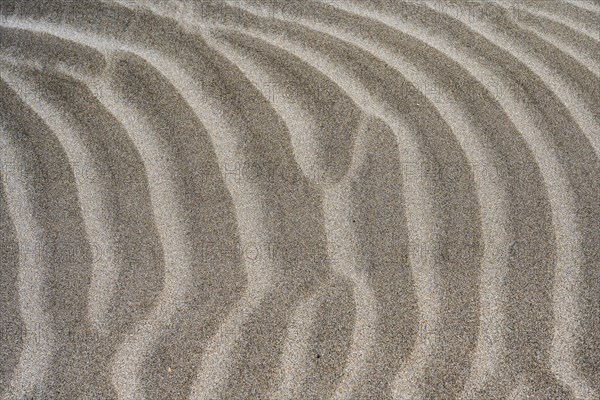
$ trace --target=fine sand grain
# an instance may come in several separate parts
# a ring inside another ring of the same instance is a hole
[[[600,400],[600,3],[596,0],[429,0],[0,0],[0,400],[142,399],[407,400]]]

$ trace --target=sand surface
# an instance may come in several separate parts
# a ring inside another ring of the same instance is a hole
[[[545,1],[247,0],[0,0],[0,400],[103,399],[492,400],[600,400],[600,3],[596,0]]]

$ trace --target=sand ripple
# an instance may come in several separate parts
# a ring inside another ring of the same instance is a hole
[[[0,390],[3,399],[473,399],[599,399],[600,386],[600,6],[589,0],[519,1],[206,0],[6,1],[0,3],[0,255],[1,259]]]

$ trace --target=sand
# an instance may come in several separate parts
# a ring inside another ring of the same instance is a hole
[[[0,396],[1,400],[45,399],[278,399],[393,400],[600,399],[600,4],[593,0],[500,1],[290,0],[106,0],[1,0],[0,5]]]

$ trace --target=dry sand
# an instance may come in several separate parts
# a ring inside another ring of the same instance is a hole
[[[394,400],[600,399],[600,3],[596,1],[455,1],[335,0],[310,1],[0,0],[0,395],[2,400],[44,399],[279,399]]]

